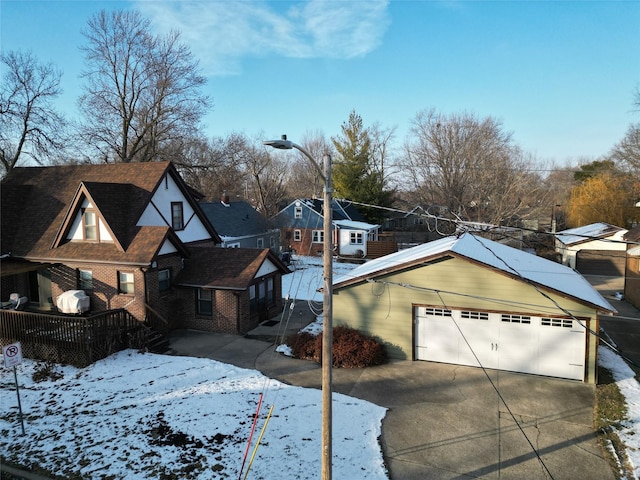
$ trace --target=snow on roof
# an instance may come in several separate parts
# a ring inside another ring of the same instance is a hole
[[[366,230],[368,231],[377,229],[378,225],[369,224],[364,222],[355,221],[349,220],[334,220],[333,223],[341,227],[357,230]]]
[[[612,236],[618,233],[622,232],[622,234],[627,233],[625,229],[605,223],[601,222],[565,230],[556,233],[556,238],[565,245],[569,245]]]
[[[435,257],[448,252],[453,253],[523,279],[565,294],[596,306],[604,310],[614,312],[615,310],[591,285],[584,277],[569,267],[466,232],[460,237],[447,237],[375,259],[361,265],[348,273],[334,280],[334,285],[338,286],[342,283],[351,282],[356,279],[364,279],[382,272],[400,270],[420,260]]]

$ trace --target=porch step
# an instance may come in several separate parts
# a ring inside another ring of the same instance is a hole
[[[139,324],[138,327],[131,336],[131,347],[153,353],[166,353],[170,348],[170,343],[167,337],[163,334],[144,324]]]
[[[165,335],[158,333],[154,331],[149,331],[150,334],[147,338],[147,342],[146,346],[148,351],[152,353],[159,353],[157,354],[166,353],[170,348],[170,343],[168,339]]]

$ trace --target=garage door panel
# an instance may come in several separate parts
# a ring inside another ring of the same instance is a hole
[[[515,371],[525,373],[538,373],[538,341],[537,326],[538,322],[531,316],[508,314],[499,314],[500,323],[498,333],[499,340],[496,347],[499,364],[498,368],[506,370]]]
[[[541,318],[539,357],[539,374],[579,380],[583,380],[584,376],[586,347],[585,330],[576,320],[557,318]]]
[[[493,336],[490,315],[486,312],[464,311],[454,311],[453,314],[457,321],[461,331],[459,343],[460,351],[460,364],[471,366],[483,366],[486,368],[497,368],[497,361],[494,350],[495,346],[495,342]]]
[[[586,330],[578,321],[566,318],[544,318],[526,315],[450,310],[419,307],[416,311],[416,359],[490,368],[548,376],[584,380],[586,345]]]
[[[459,351],[458,341],[459,333],[455,325],[452,320],[450,311],[443,309],[426,309],[421,307],[417,310],[419,314],[416,318],[416,359],[448,363],[458,363]]]

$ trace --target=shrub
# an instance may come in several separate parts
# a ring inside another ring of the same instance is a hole
[[[288,336],[285,342],[292,350],[292,355],[296,358],[308,360],[313,360],[317,362],[321,362],[322,339],[322,335],[316,335],[306,332],[300,332],[289,336]]]
[[[386,357],[383,346],[378,341],[371,337],[367,336],[356,330],[342,326],[334,327],[333,334],[333,366],[347,368],[360,368],[385,363]]]
[[[58,365],[52,362],[47,362],[43,363],[39,363],[34,367],[34,371],[32,375],[32,380],[37,383],[47,380],[51,380],[55,381],[60,379],[64,377],[63,373],[57,371]]]
[[[367,336],[356,330],[343,326],[338,326],[333,329],[333,353],[332,366],[339,368],[361,368],[385,363],[387,359],[383,345],[372,337]],[[322,335],[315,335],[305,332],[301,332],[287,337],[286,342],[292,350],[292,355],[297,358],[322,362]]]

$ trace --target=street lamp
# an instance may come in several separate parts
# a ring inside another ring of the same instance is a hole
[[[323,326],[322,349],[322,480],[331,480],[332,470],[332,281],[332,204],[331,167],[331,156],[326,153],[323,157],[324,172],[310,153],[302,147],[288,140],[285,135],[279,140],[263,141],[264,145],[279,149],[297,149],[309,159],[324,182],[324,208],[323,241],[323,274],[324,278],[323,295]]]

